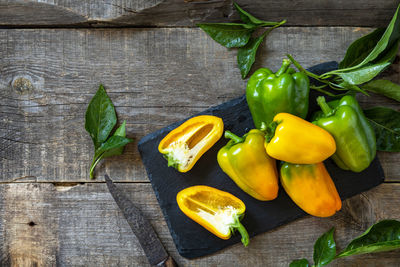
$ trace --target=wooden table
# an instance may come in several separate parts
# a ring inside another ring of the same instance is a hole
[[[291,260],[305,257],[311,260],[314,241],[332,226],[336,227],[336,239],[340,248],[378,220],[386,218],[400,219],[400,178],[399,153],[378,153],[386,175],[386,182],[376,188],[345,201],[342,210],[332,217],[323,219],[309,216],[254,238],[247,249],[238,244],[213,255],[189,261],[178,255],[141,161],[136,142],[146,134],[205,109],[242,95],[247,81],[242,80],[236,64],[236,51],[223,48],[194,25],[199,22],[236,21],[238,17],[230,1],[179,0],[152,0],[60,1],[46,0],[10,1],[0,0],[0,260],[1,266],[148,266],[147,259],[104,184],[103,175],[106,171],[141,209],[150,220],[167,249],[181,266],[287,266]],[[273,31],[261,48],[255,68],[265,66],[277,69],[286,53],[291,53],[304,66],[342,58],[346,48],[352,41],[380,26],[386,26],[397,6],[397,0],[312,1],[288,1],[237,0],[242,7],[262,19],[273,21],[288,20],[286,25]],[[96,172],[97,179],[90,180],[88,175],[93,149],[92,143],[84,128],[84,114],[88,104],[101,82],[117,108],[119,121],[126,120],[128,136],[136,140],[128,145],[123,155],[102,161]],[[346,258],[335,261],[331,266],[400,266],[400,251]],[[363,107],[383,105],[399,110],[399,104],[383,96],[358,97]],[[400,82],[399,66],[396,62],[384,75],[395,82]]]

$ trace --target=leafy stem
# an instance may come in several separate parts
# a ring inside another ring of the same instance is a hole
[[[286,23],[286,19],[279,22],[275,22],[260,20],[241,8],[237,3],[233,2],[233,4],[243,23],[201,23],[197,25],[215,41],[228,48],[238,48],[237,59],[237,63],[241,73],[242,79],[245,79],[250,71],[252,66],[254,63],[258,49],[265,38],[272,30]],[[257,36],[253,33],[258,29],[268,27],[261,35]]]
[[[85,128],[90,135],[94,143],[95,151],[92,163],[90,167],[89,175],[92,180],[94,177],[94,169],[101,159],[112,156],[122,154],[124,146],[133,141],[126,137],[126,123],[125,121],[116,129],[114,133],[110,136],[112,130],[115,126],[117,122],[116,114],[114,106],[111,100],[108,96],[102,84],[100,85],[98,90],[90,102],[86,112],[85,121]]]
[[[314,246],[314,266],[320,267],[326,265],[335,259],[348,256],[377,252],[394,250],[400,248],[400,222],[395,220],[383,220],[373,225],[362,234],[350,242],[345,249],[338,254],[336,254],[336,244],[333,236],[334,228],[331,228],[330,230],[319,237]],[[306,259],[291,261],[290,267],[306,267],[310,265]]]
[[[90,175],[90,179],[94,179],[94,170],[96,166],[100,161],[103,157],[104,153],[102,155],[96,158],[94,157],[91,165],[89,175]]]

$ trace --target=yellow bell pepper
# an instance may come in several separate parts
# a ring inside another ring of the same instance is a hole
[[[241,241],[246,247],[249,243],[249,237],[247,232],[243,225],[239,222],[243,216],[246,208],[244,203],[240,199],[229,193],[212,187],[199,185],[187,188],[179,192],[176,197],[178,205],[182,212],[190,218],[202,226],[215,235],[222,239],[229,239],[234,230],[238,230],[242,237]]]
[[[225,137],[231,139],[227,144],[227,145],[220,149],[217,156],[218,163],[221,168],[241,189],[256,199],[263,201],[273,200],[277,197],[279,188],[278,185],[278,177],[275,159],[268,156],[264,148],[264,144],[265,140],[263,131],[254,128],[241,138],[228,131],[225,132]]]
[[[273,121],[267,130],[267,134],[265,146],[268,155],[276,159],[287,162],[299,164],[315,164],[323,161],[336,152],[336,146],[334,138],[325,130],[301,118],[288,113],[280,113],[275,116]]]
[[[342,203],[334,183],[331,178],[323,163],[305,165],[285,163],[281,166],[280,173],[280,177],[281,183],[286,192],[295,203],[302,209],[309,214],[320,217],[326,217],[331,216],[341,209]]]
[[[159,152],[163,154],[168,161],[168,166],[172,166],[181,172],[186,172],[190,170],[202,155],[218,141],[222,135],[223,131],[223,122],[221,118],[209,115],[202,115],[191,118],[172,131],[160,141],[158,148]]]

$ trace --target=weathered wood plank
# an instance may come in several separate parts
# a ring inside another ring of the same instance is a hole
[[[49,183],[0,184],[0,241],[0,266],[147,266],[147,261],[137,241],[104,184],[80,184],[69,187],[55,186]],[[344,202],[343,209],[331,218],[318,218],[309,216],[251,239],[250,247],[245,248],[241,245],[236,245],[213,255],[193,260],[186,260],[178,255],[150,185],[137,183],[139,184],[119,184],[118,187],[123,188],[133,202],[137,204],[151,222],[167,249],[181,266],[264,266],[287,266],[291,260],[304,257],[311,259],[314,241],[332,226],[336,227],[336,239],[340,249],[376,221],[387,218],[400,219],[398,212],[400,188],[400,184],[383,184],[372,190],[350,199]],[[394,266],[400,262],[400,253],[393,252],[347,258],[335,261],[331,266]]]
[[[233,7],[232,1],[226,0],[190,0],[186,1],[176,0],[117,0],[95,1],[84,0],[80,1],[65,1],[43,0],[16,1],[0,0],[0,26],[66,26],[70,25],[93,26],[170,26],[192,26],[201,21],[214,22],[236,21],[238,16]],[[237,0],[238,3],[251,13],[262,19],[273,21],[288,20],[287,25],[296,26],[300,25],[317,26],[368,26],[372,27],[385,26],[392,16],[397,6],[398,2],[394,0],[375,1],[371,0],[339,1],[330,0],[318,1],[309,0],[297,1],[267,1],[259,0],[253,1]]]
[[[246,82],[241,80],[239,71],[236,66],[236,51],[230,51],[219,45],[198,29],[184,28],[164,29],[78,30],[72,29],[12,30],[0,29],[0,181],[9,181],[19,177],[26,177],[34,181],[86,181],[93,148],[89,135],[84,131],[84,113],[100,82],[104,84],[116,107],[120,121],[127,120],[128,136],[135,139],[134,143],[128,145],[125,154],[115,159],[108,159],[100,166],[98,174],[102,174],[106,170],[115,179],[122,181],[148,181],[135,144],[140,138],[155,130],[212,106],[216,105],[243,94]],[[267,66],[277,69],[286,53],[291,52],[305,67],[330,60],[340,60],[350,42],[366,33],[372,29],[348,28],[344,27],[314,28],[293,27],[278,29],[271,34],[262,48],[255,67]],[[394,154],[381,154],[388,181],[400,181],[399,158]],[[384,97],[360,97],[363,106],[387,105],[399,109],[399,104]],[[393,81],[400,82],[398,63],[387,73]]]

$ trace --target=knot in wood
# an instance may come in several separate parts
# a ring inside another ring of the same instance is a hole
[[[20,94],[26,94],[31,92],[34,88],[33,84],[29,78],[23,77],[16,77],[12,82],[12,88],[18,92]]]

